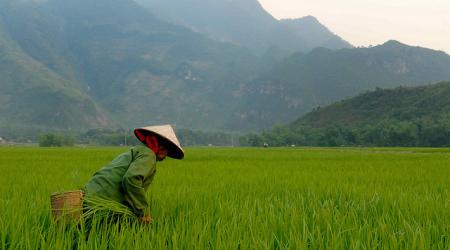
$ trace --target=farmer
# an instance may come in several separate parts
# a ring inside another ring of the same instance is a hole
[[[153,179],[156,172],[156,161],[162,161],[167,156],[177,159],[183,159],[184,153],[171,125],[162,125],[139,128],[134,130],[134,135],[145,145],[139,145],[134,147],[118,156],[112,161],[97,172],[94,175],[86,184],[84,189],[86,197],[94,196],[115,201],[128,206],[131,210],[139,219],[141,223],[148,224],[152,222],[148,201],[146,199],[146,192]]]

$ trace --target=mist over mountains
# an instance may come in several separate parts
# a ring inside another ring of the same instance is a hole
[[[136,1],[147,7],[151,12],[164,19],[174,23],[183,25],[201,33],[207,34],[211,38],[221,41],[235,43],[246,47],[252,50],[253,52],[262,54],[272,47],[276,47],[291,52],[301,51],[306,52],[316,47],[324,47],[333,49],[348,48],[352,47],[350,44],[331,32],[315,18],[311,16],[289,20],[277,20],[262,8],[261,4],[256,0],[138,0]]]
[[[101,127],[111,128],[140,126],[144,124],[171,123],[180,128],[233,131],[255,131],[270,127],[275,124],[293,121],[313,108],[377,87],[412,86],[450,79],[450,57],[445,53],[406,45],[393,41],[371,48],[355,48],[331,32],[313,17],[278,21],[268,14],[257,1],[209,1],[191,0],[187,1],[129,0],[84,0],[6,1],[0,3],[0,132],[6,133],[12,129],[28,127],[77,130]]]

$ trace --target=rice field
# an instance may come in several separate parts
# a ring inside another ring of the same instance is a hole
[[[127,148],[121,148],[15,148],[0,147],[0,249],[286,249],[450,249],[450,149],[374,148],[370,149],[346,148],[188,148],[185,159],[181,161],[169,159],[158,163],[156,177],[148,193],[154,222],[149,226],[114,223],[97,227],[87,233],[75,226],[58,225],[52,221],[49,196],[56,191],[72,190],[82,187],[94,172]]]

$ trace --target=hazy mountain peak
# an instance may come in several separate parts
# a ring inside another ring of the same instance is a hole
[[[396,40],[390,40],[380,45],[373,47],[373,49],[387,50],[392,51],[396,51],[396,53],[398,53],[405,50],[410,50],[414,49],[417,52],[425,53],[427,54],[429,53],[446,57],[449,55],[446,52],[423,47],[419,46],[411,46],[403,43]]]
[[[307,16],[302,18],[289,20],[277,20],[271,14],[267,12],[257,0],[174,0],[170,1],[164,0],[135,0],[139,3],[145,6],[161,18],[168,21],[186,26],[194,30],[205,34],[217,40],[231,42],[251,49],[258,54],[264,54],[270,47],[278,47],[291,52],[301,51],[306,52],[315,47],[326,47],[334,49],[339,48],[351,47],[351,45],[332,33],[315,18],[311,16]]]
[[[324,47],[332,49],[350,48],[353,47],[352,45],[330,31],[327,27],[320,23],[318,19],[311,15],[300,18],[294,19],[281,19],[279,22],[286,26],[294,33],[303,38],[303,40],[306,44],[305,45],[310,49],[317,47]]]
[[[400,42],[396,40],[389,40],[387,41],[383,44],[381,45],[386,46],[407,46],[407,45]]]
[[[306,23],[315,24],[320,24],[319,20],[316,17],[309,15],[306,16],[298,18],[292,18],[280,19],[280,21],[291,22],[301,22],[302,24]]]

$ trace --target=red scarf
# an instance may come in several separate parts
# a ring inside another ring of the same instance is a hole
[[[136,133],[139,140],[149,147],[155,154],[157,154],[159,149],[159,144],[157,139],[156,136],[152,135],[149,135],[145,136],[138,130]]]

